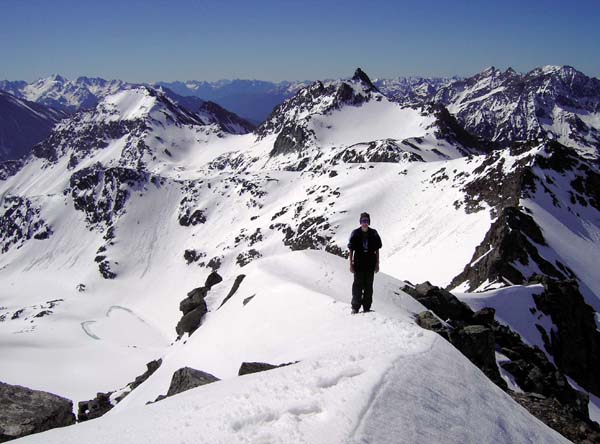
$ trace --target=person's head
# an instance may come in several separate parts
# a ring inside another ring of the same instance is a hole
[[[370,224],[370,216],[368,213],[364,212],[360,214],[360,225],[363,230],[367,230]]]

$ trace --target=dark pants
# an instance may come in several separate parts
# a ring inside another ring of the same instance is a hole
[[[370,310],[372,302],[374,271],[354,271],[354,279],[352,287],[352,308],[358,311],[362,305],[364,311]]]

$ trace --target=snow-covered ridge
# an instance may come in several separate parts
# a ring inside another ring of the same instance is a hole
[[[93,107],[101,98],[114,93],[129,85],[121,80],[106,80],[99,78],[80,77],[71,81],[57,74],[43,78],[29,84],[5,81],[0,83],[0,89],[7,88],[14,94],[27,100],[43,104],[61,110],[72,112],[81,108],[88,109]]]

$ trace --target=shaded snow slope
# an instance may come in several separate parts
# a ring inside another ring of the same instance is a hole
[[[12,95],[0,91],[0,161],[19,158],[28,155],[33,145],[48,137],[57,122],[64,117],[64,114],[43,105],[20,99]]]

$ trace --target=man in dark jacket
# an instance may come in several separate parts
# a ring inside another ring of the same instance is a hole
[[[379,272],[379,250],[382,246],[381,240],[376,230],[370,227],[370,216],[367,212],[360,214],[360,227],[352,231],[348,245],[350,265],[350,270],[354,275],[354,281],[352,287],[352,313],[356,314],[362,305],[364,313],[370,311],[372,300],[374,273]]]

